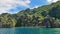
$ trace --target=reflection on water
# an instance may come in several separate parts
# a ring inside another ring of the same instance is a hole
[[[0,34],[60,34],[60,28],[0,28]]]

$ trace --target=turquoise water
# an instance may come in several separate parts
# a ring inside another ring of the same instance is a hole
[[[0,34],[60,34],[60,28],[0,28]]]

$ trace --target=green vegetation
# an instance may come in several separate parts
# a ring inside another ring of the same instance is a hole
[[[50,4],[51,5],[47,5],[36,8],[32,9],[27,8],[26,10],[23,10],[19,12],[16,14],[14,14],[4,13],[0,15],[0,27],[37,27],[35,26],[40,27],[44,27],[48,28],[48,27],[52,28],[56,28],[60,27],[60,1],[58,1],[58,2]]]

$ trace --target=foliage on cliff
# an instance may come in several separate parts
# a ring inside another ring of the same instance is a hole
[[[9,14],[9,13],[4,13],[0,15],[0,23],[2,23],[0,24],[2,28],[3,25],[5,25],[9,27],[11,26],[11,27],[15,27],[16,26],[16,27],[21,27],[22,26],[24,27],[24,26],[46,26],[46,27],[49,27],[50,26],[50,27],[60,27],[60,1],[57,2],[56,3],[53,3],[49,5],[42,6],[37,8],[32,9],[28,8],[26,10],[23,10],[19,12],[17,14]],[[7,24],[10,23],[10,24]],[[10,25],[10,26],[7,25]],[[4,26],[4,27],[6,27]],[[2,25],[1,24],[2,24]]]

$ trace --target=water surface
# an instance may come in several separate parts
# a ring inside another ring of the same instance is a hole
[[[60,28],[23,28],[17,27],[19,28],[0,28],[0,34],[60,34]]]

